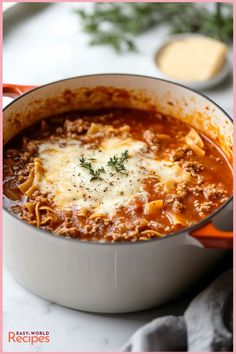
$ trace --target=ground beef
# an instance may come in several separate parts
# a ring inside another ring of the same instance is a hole
[[[192,175],[190,176],[197,177],[199,175],[199,171],[200,172],[204,169],[202,165],[202,164],[197,161],[186,161],[182,163],[182,168],[183,168],[188,172]]]
[[[185,182],[181,182],[177,184],[176,189],[176,194],[178,198],[185,198],[183,197],[187,196],[188,192],[188,187],[186,183]]]
[[[157,183],[155,183],[154,188],[155,188],[155,192],[161,195],[162,195],[164,194],[164,190],[163,183],[159,182]]]
[[[194,207],[197,212],[199,215],[199,216],[203,217],[207,214],[205,213],[209,213],[214,205],[215,204],[211,201],[199,203],[201,202],[199,200],[195,200],[194,203]]]
[[[67,136],[71,136],[72,133],[80,134],[86,132],[88,129],[90,124],[87,122],[81,119],[71,120],[66,119],[64,123],[64,129],[67,134]]]
[[[204,197],[208,200],[214,200],[221,201],[227,199],[227,193],[221,184],[215,185],[217,184],[211,184],[207,186],[204,189],[203,194],[204,192]]]
[[[55,234],[63,236],[65,236],[73,238],[78,238],[80,235],[80,233],[77,227],[65,227],[61,226],[59,229],[55,230]]]
[[[175,200],[173,204],[173,211],[179,213],[181,213],[185,208],[185,207],[182,203],[177,200]]]
[[[29,141],[26,146],[26,149],[28,152],[35,153],[38,151],[38,145],[36,141],[32,140],[33,141]]]
[[[183,198],[187,196],[189,189],[189,188],[185,182],[181,182],[176,185],[176,189],[175,193],[169,194],[166,197],[165,202],[170,205],[174,204],[176,202],[180,202]],[[177,203],[175,204],[176,208],[178,208]]]
[[[32,161],[31,157],[35,156],[38,150],[38,142],[34,140],[31,141],[26,143],[26,139],[24,143],[22,144],[24,145],[25,143],[24,151],[21,155],[20,159],[24,162],[28,162],[31,158]]]
[[[157,136],[157,135],[150,130],[146,130],[143,135],[143,137],[145,140],[148,146],[152,151],[156,151],[159,150],[160,145],[159,144],[159,140]]]
[[[148,228],[155,230],[158,229],[162,229],[163,227],[164,226],[156,221],[152,220],[148,222]],[[147,224],[145,225],[146,227],[147,229]],[[141,228],[140,229],[141,231]]]
[[[201,185],[197,185],[193,187],[189,187],[188,189],[191,193],[192,192],[193,195],[198,196],[201,194],[202,194],[203,190],[204,190],[204,186]]]
[[[186,146],[179,147],[176,149],[171,151],[170,157],[171,161],[179,161],[185,157],[186,156],[192,156],[193,154],[192,150],[186,145]]]
[[[171,205],[173,204],[176,199],[176,195],[172,194],[171,194],[167,195],[167,196],[165,200],[165,203]]]

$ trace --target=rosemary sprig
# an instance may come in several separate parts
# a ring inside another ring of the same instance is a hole
[[[129,50],[136,50],[135,37],[161,25],[165,25],[169,27],[171,33],[182,33],[186,32],[201,33],[220,40],[227,43],[231,43],[233,35],[233,11],[232,4],[217,3],[212,4],[212,8],[207,7],[203,4],[191,2],[181,3],[174,3],[168,2],[164,3],[156,2],[150,3],[146,2],[118,3],[120,2],[108,3],[100,2],[93,4],[92,9],[85,10],[81,9],[76,10],[80,18],[83,30],[90,35],[90,45],[107,45],[119,52],[123,52]]]
[[[86,161],[86,160],[83,156],[80,160],[80,166],[88,170],[90,175],[92,176],[90,180],[91,181],[98,179],[101,179],[101,173],[105,173],[105,171],[104,167],[99,167],[101,168],[95,169],[93,168],[91,162]]]
[[[119,157],[116,155],[112,156],[107,163],[107,165],[115,169],[117,173],[125,174],[127,175],[126,169],[124,165],[124,163],[128,158],[128,150],[124,150],[126,151],[122,153],[120,157]]]

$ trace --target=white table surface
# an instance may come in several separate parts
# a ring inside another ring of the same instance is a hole
[[[157,46],[167,34],[167,30],[164,28],[152,31],[138,38],[139,53],[128,53],[119,56],[108,47],[87,47],[88,36],[81,31],[78,16],[71,10],[77,6],[92,6],[88,3],[81,5],[70,3],[49,4],[39,8],[37,3],[30,4],[24,3],[8,9],[5,13],[4,26],[3,81],[9,83],[30,84],[39,85],[52,81],[74,76],[97,73],[131,73],[155,76],[160,76],[155,67],[153,60],[153,55]],[[5,268],[4,271],[4,329],[3,333],[4,351],[64,351],[68,352],[91,351],[118,351],[137,328],[158,316],[169,314],[181,314],[186,306],[189,300],[184,298],[172,304],[146,311],[131,314],[109,315],[86,313],[65,308],[49,302],[31,293],[16,282]],[[7,343],[7,332],[16,330],[22,331],[31,330],[49,331],[51,338],[50,343],[35,345],[12,343]],[[233,110],[232,85],[232,79],[230,78],[220,86],[210,90],[205,93],[219,104],[231,115]],[[6,98],[4,104],[10,101]]]

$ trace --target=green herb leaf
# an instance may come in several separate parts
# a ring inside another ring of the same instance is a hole
[[[116,155],[110,158],[107,164],[109,166],[116,170],[116,172],[124,174],[128,175],[127,174],[126,169],[124,165],[124,163],[128,158],[128,150],[124,150],[126,151],[122,153],[120,157],[119,157]]]
[[[105,173],[105,171],[104,167],[103,167],[96,169],[93,168],[91,162],[87,162],[85,158],[83,156],[80,160],[80,166],[88,170],[90,175],[93,177],[89,180],[91,181],[99,179],[102,179],[100,175],[101,173]]]

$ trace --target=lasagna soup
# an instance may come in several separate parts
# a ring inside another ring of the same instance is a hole
[[[155,112],[133,109],[108,109],[104,110],[73,112],[51,117],[27,129],[7,144],[4,154],[4,202],[7,209],[29,224],[61,236],[104,242],[147,240],[151,238],[159,238],[196,223],[210,214],[228,199],[232,192],[232,174],[230,165],[223,154],[213,142],[190,126],[176,119]]]

